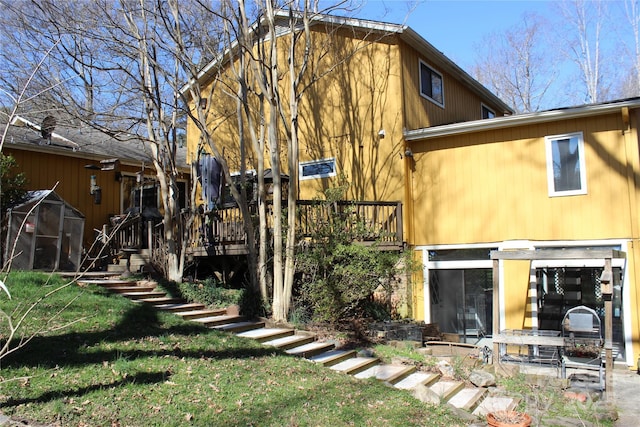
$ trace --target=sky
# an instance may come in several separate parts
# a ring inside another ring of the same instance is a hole
[[[521,22],[524,12],[534,12],[545,16],[550,13],[550,2],[545,0],[529,1],[507,0],[498,1],[468,0],[432,0],[413,2],[414,8],[409,12],[410,5],[404,0],[366,0],[366,4],[363,8],[363,17],[398,24],[406,24],[423,37],[431,44],[464,69],[468,71],[475,61],[475,49],[480,41],[491,32],[500,32]]]
[[[355,15],[362,18],[407,25],[472,76],[474,66],[482,57],[478,51],[482,50],[482,41],[492,33],[504,34],[506,30],[523,25],[524,13],[532,13],[543,17],[552,25],[553,33],[576,34],[574,26],[563,19],[557,0],[362,0],[362,9]],[[624,0],[603,0],[606,7],[601,19],[602,31],[600,40],[602,87],[600,91],[601,98],[614,99],[629,96],[621,90],[633,67],[634,38],[628,19],[624,13]],[[570,56],[556,57],[554,64],[555,77],[540,104],[541,109],[578,105],[587,102],[587,93],[577,64]],[[588,29],[591,45],[595,45],[593,37],[595,24],[591,20]],[[547,49],[556,49],[570,44],[562,44]],[[563,38],[551,38],[548,42]]]

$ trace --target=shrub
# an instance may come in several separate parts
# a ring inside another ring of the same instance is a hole
[[[334,199],[339,197],[339,191],[328,192],[322,207],[325,212],[332,212],[328,221],[319,221],[306,244],[297,253],[296,257],[298,284],[296,305],[302,304],[310,309],[312,320],[335,323],[345,318],[354,317],[366,317],[374,313],[377,317],[388,318],[393,307],[381,307],[380,301],[373,302],[374,291],[390,295],[396,287],[400,277],[408,272],[411,264],[404,253],[379,250],[376,243],[366,245],[358,242],[366,227],[357,216],[331,209]]]
[[[233,305],[240,305],[243,300],[244,289],[228,289],[223,287],[222,283],[213,278],[209,278],[201,282],[186,282],[179,284],[179,290],[185,299],[205,304],[208,306],[216,308],[224,308]]]

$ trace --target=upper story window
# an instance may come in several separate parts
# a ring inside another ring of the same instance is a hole
[[[481,115],[482,119],[490,119],[496,117],[495,112],[488,107],[486,105],[482,104],[481,109]]]
[[[424,62],[420,61],[420,94],[440,106],[444,107],[443,76]]]
[[[546,148],[548,189],[550,196],[578,195],[587,193],[585,160],[583,136],[582,132],[569,134],[552,136],[545,137]]]
[[[299,178],[300,180],[332,177],[336,175],[336,166],[334,158],[326,159],[299,163]]]

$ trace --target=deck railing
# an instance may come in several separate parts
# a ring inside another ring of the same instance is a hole
[[[401,249],[403,244],[402,204],[398,202],[360,202],[342,201],[330,203],[300,199],[297,203],[298,208],[297,221],[297,235],[301,238],[311,238],[320,224],[338,227],[338,225],[329,223],[336,217],[341,219],[341,226],[348,228],[360,243],[371,244],[376,241],[382,249]],[[241,253],[247,242],[243,219],[239,207],[229,207],[196,216],[191,229],[192,250],[193,254],[230,253],[229,250]],[[268,226],[271,227],[271,216],[268,217]],[[336,233],[345,231],[336,229]],[[273,207],[269,204],[268,211]],[[257,214],[251,210],[252,215]]]
[[[131,249],[136,248],[140,249],[142,246],[142,224],[140,215],[122,215],[112,217],[111,220],[110,228],[107,228],[105,235],[109,235],[113,234],[110,244],[112,252],[116,254],[120,253],[124,249]]]

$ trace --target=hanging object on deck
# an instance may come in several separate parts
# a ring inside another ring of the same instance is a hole
[[[202,198],[204,201],[206,211],[211,211],[216,208],[220,204],[222,192],[223,182],[222,166],[218,160],[213,156],[205,154],[200,157],[197,168],[198,179],[201,185],[202,191]]]

